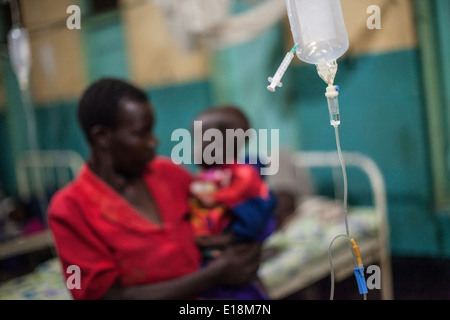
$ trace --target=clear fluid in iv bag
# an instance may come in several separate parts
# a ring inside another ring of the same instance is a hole
[[[334,61],[340,57],[347,51],[349,44],[341,7],[340,0],[286,0],[287,10],[294,42],[298,45],[296,50],[296,54],[299,59],[307,63],[316,64]]]
[[[13,27],[8,34],[8,44],[9,54],[14,71],[18,79],[20,85],[23,86],[27,85],[31,66],[31,56],[29,35],[27,30],[23,28],[17,27]]]

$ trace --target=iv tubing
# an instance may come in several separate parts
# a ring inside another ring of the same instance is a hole
[[[334,273],[334,269],[332,261],[331,251],[334,241],[339,238],[344,237],[350,241],[348,243],[352,253],[356,265],[360,267],[359,261],[353,249],[353,245],[352,240],[350,237],[347,214],[348,212],[347,204],[348,200],[348,195],[347,176],[345,164],[341,149],[338,129],[338,125],[333,125],[335,129],[336,142],[338,154],[343,173],[344,193],[343,206],[344,204],[344,217],[346,234],[341,234],[334,237],[330,244],[328,254],[330,269],[331,288],[330,293],[330,300],[334,300],[334,290],[335,284]],[[367,300],[367,294],[364,294],[362,299]]]
[[[342,169],[343,174],[344,192],[344,200],[343,198],[344,212],[345,226],[347,237],[350,238],[348,223],[347,214],[348,191],[346,167],[344,161],[341,149],[340,142],[339,134],[337,125],[334,125],[335,131],[337,149],[340,162]]]

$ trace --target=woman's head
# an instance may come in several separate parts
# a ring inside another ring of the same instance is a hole
[[[153,134],[154,114],[149,100],[145,92],[129,83],[118,79],[110,78],[105,78],[94,83],[86,89],[78,105],[78,117],[80,124],[94,154],[106,156],[110,158],[116,170],[129,174],[139,174],[154,156],[157,142]]]
[[[148,103],[149,99],[143,91],[124,81],[112,78],[104,78],[92,84],[86,89],[81,98],[78,107],[78,119],[85,135],[90,143],[92,138],[91,133],[92,128],[99,125],[110,127],[117,125],[118,117],[118,108],[127,101],[131,101],[144,103]]]

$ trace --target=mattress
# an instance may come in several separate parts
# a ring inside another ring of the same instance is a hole
[[[37,266],[34,271],[25,275],[12,279],[0,284],[0,300],[71,300],[72,298],[69,291],[66,287],[65,282],[59,261],[57,258],[53,258]]]
[[[266,257],[262,262],[258,273],[269,293],[278,291],[288,284],[294,283],[296,278],[310,267],[315,261],[319,261],[328,255],[328,248],[332,240],[336,235],[345,233],[345,226],[343,217],[342,204],[336,201],[321,197],[311,197],[301,203],[286,225],[271,235],[262,246]],[[72,300],[72,296],[66,287],[58,258],[53,258],[39,265],[33,272],[0,284],[0,300]],[[348,211],[348,223],[351,236],[358,242],[364,239],[376,237],[377,221],[374,207],[364,207],[350,207]],[[333,243],[333,251],[343,247],[346,239]]]
[[[313,265],[317,270],[317,262],[322,261],[321,272],[329,275],[328,249],[333,238],[341,234],[346,234],[345,223],[342,204],[336,201],[321,197],[312,197],[302,203],[287,223],[267,239],[263,245],[264,259],[259,269],[259,276],[271,296],[279,298],[284,287],[291,286],[295,282],[299,283],[298,279],[302,274],[317,277],[319,273],[309,270]],[[358,244],[369,239],[376,239],[377,229],[377,215],[374,207],[366,206],[350,207],[347,214],[350,237],[354,238]],[[348,243],[344,236],[334,242],[332,248],[332,253],[344,251]],[[352,258],[351,250],[347,250],[348,257]],[[301,283],[308,283],[313,282],[306,279]],[[361,253],[364,263],[364,252]]]

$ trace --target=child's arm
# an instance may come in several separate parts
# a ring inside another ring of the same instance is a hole
[[[235,218],[230,229],[235,235],[235,239],[239,242],[259,239],[273,216],[276,203],[276,199],[268,186],[262,179],[258,172],[251,165],[243,165],[235,170],[235,174],[232,179],[230,186],[216,192],[215,199],[224,204],[233,212]]]
[[[250,196],[257,196],[260,191],[262,183],[261,178],[258,173],[252,166],[248,165],[242,165],[235,169],[231,178],[230,184],[226,187],[222,188],[214,193],[214,200],[227,206],[231,207],[241,202]]]
[[[210,208],[214,207],[217,203],[217,202],[214,197],[214,193],[212,192],[200,192],[195,195],[197,198],[205,208]]]
[[[214,199],[213,195],[216,190],[216,186],[212,183],[207,182],[203,181],[194,181],[190,186],[190,190],[191,194],[197,198],[204,207],[209,208],[213,207],[216,203],[215,199]]]

